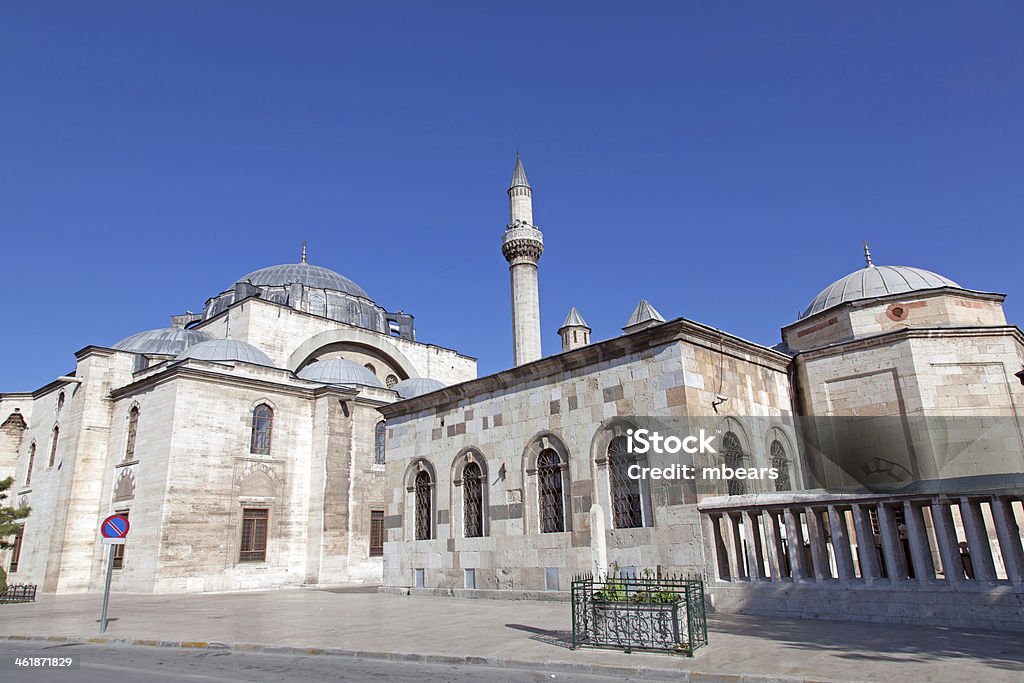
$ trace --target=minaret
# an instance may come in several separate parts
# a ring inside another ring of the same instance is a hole
[[[572,307],[563,324],[559,329],[558,332],[562,339],[562,352],[569,351],[589,344],[591,329],[586,323],[575,307]]]
[[[513,323],[514,364],[517,366],[537,360],[541,357],[541,337],[540,326],[537,264],[543,251],[543,234],[533,225],[532,192],[520,157],[517,151],[515,167],[508,192],[510,204],[510,222],[503,235],[502,253],[508,262],[510,270]]]

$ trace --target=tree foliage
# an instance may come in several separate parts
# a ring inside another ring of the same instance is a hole
[[[18,522],[28,516],[30,512],[30,507],[15,508],[12,504],[7,504],[10,490],[14,482],[13,476],[0,481],[0,548],[6,549],[12,547],[13,543],[8,539],[16,534],[20,525]]]

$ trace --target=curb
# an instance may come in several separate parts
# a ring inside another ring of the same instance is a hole
[[[430,664],[483,666],[498,668],[635,678],[645,680],[671,680],[686,683],[840,683],[834,679],[809,678],[801,676],[780,676],[757,674],[728,674],[660,668],[648,666],[627,666],[566,662],[543,662],[474,656],[417,654],[413,653],[366,651],[335,648],[300,647],[244,643],[227,643],[196,641],[176,641],[75,636],[0,635],[0,640],[78,643],[105,645],[171,648],[175,649],[229,651],[282,655],[324,656],[412,663],[418,662]]]

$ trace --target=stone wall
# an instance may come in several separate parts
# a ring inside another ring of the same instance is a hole
[[[476,589],[506,591],[567,590],[573,573],[593,570],[591,505],[601,504],[608,563],[673,572],[699,571],[703,564],[696,486],[662,480],[643,485],[644,527],[616,529],[611,509],[607,453],[610,440],[646,416],[704,414],[724,427],[728,417],[715,414],[710,405],[718,393],[730,397],[729,412],[741,415],[788,417],[790,409],[785,357],[685,321],[662,326],[546,359],[431,397],[432,404],[413,411],[414,400],[386,408],[390,438],[386,485],[391,494],[387,514],[388,542],[385,549],[385,586],[414,586],[416,569],[423,569],[426,589],[462,589],[466,584],[466,569],[474,569]],[[556,450],[565,465],[566,531],[540,533],[536,455],[545,448]],[[484,537],[465,538],[459,472],[468,454],[485,464],[487,512]],[[410,489],[419,468],[426,468],[433,476],[433,540],[416,540],[414,525],[415,494]],[[747,434],[745,445],[753,458],[766,463],[766,434]]]

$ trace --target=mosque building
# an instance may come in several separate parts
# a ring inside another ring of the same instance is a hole
[[[106,555],[96,540],[101,519],[115,511],[129,515],[133,531],[115,561],[114,590],[145,592],[214,591],[382,581],[386,590],[517,596],[567,592],[572,575],[614,564],[667,572],[704,573],[720,540],[699,508],[704,499],[743,501],[871,483],[897,485],[1024,472],[1024,440],[993,454],[936,457],[939,446],[908,427],[900,449],[872,448],[843,463],[808,452],[798,421],[839,416],[896,418],[991,416],[1018,420],[1024,409],[1024,335],[1003,314],[1004,295],[971,289],[920,267],[876,265],[865,246],[865,266],[824,288],[782,332],[782,343],[769,348],[683,317],[666,320],[650,302],[641,300],[617,336],[595,341],[581,312],[572,307],[559,329],[561,352],[542,356],[538,274],[545,241],[533,218],[533,190],[518,154],[508,194],[511,213],[500,244],[510,272],[513,367],[481,378],[471,357],[417,340],[411,314],[387,312],[349,278],[305,261],[258,269],[209,299],[202,313],[173,316],[171,326],[76,352],[76,370],[33,392],[0,394],[0,476],[15,476],[14,501],[32,508],[13,549],[2,556],[13,580],[37,583],[47,592],[94,592],[102,587]],[[718,435],[719,450],[692,463],[776,469],[777,478],[723,481],[705,489],[686,481],[635,479],[629,467],[653,464],[627,449],[626,435],[653,419],[680,420]]]

